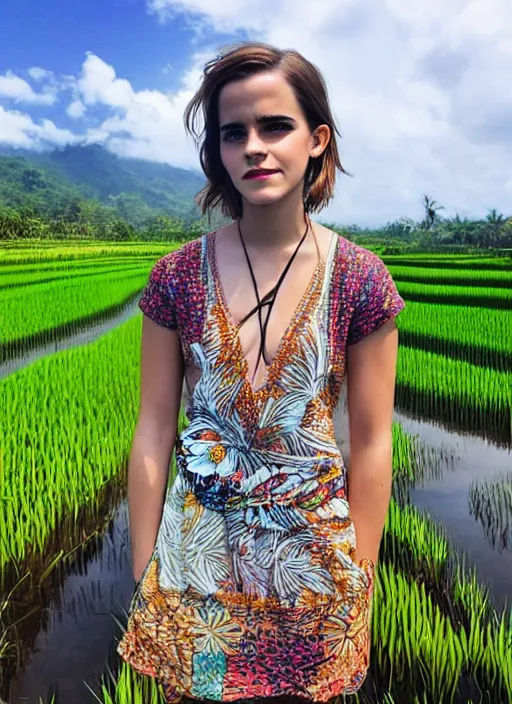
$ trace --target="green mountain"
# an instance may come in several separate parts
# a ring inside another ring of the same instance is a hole
[[[204,184],[204,178],[200,172],[142,160],[120,157],[97,145],[84,146],[68,146],[48,152],[40,152],[0,147],[0,205],[29,209],[48,217],[67,217],[77,206],[77,202],[88,200],[104,206],[137,227],[150,219],[163,214],[173,217],[180,217],[189,222],[198,219],[200,213],[193,199]]]

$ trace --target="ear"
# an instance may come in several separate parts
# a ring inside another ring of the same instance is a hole
[[[319,125],[312,134],[312,141],[313,145],[310,151],[310,156],[313,158],[320,156],[324,151],[328,145],[329,141],[330,141],[331,131],[328,125]]]

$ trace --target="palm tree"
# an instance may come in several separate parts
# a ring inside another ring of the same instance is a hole
[[[489,210],[486,219],[489,224],[486,228],[486,243],[488,247],[497,246],[500,242],[502,229],[506,221],[506,219],[503,214],[497,212],[495,208]]]
[[[438,205],[436,207],[436,201],[432,200],[426,195],[425,195],[423,200],[423,204],[425,208],[425,219],[423,224],[424,228],[430,230],[439,219],[438,211],[445,208],[444,206]]]
[[[467,217],[461,218],[458,212],[454,217],[451,222],[452,224],[451,229],[452,235],[452,239],[455,244],[470,244],[470,237],[468,225],[470,220]]]
[[[497,223],[501,223],[505,221],[505,217],[494,208],[490,209],[488,214],[486,218],[489,222],[494,224]]]

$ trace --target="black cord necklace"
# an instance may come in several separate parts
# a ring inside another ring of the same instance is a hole
[[[260,298],[258,289],[254,273],[242,234],[239,221],[237,221],[239,233],[247,261],[253,284],[258,305],[249,312],[238,325],[238,329],[257,309],[261,337],[260,346],[254,372],[255,374],[259,364],[260,357],[263,356],[264,361],[267,366],[271,363],[267,361],[265,353],[265,341],[267,328],[270,316],[278,291],[298,251],[306,237],[310,227],[310,218],[306,215],[307,226],[305,231],[295,250],[288,261],[275,286],[261,299]],[[264,324],[262,320],[262,309],[263,305],[270,306]]]

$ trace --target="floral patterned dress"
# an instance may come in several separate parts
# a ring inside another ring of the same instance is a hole
[[[179,330],[186,368],[183,397],[189,424],[176,439],[177,474],[168,487],[154,551],[130,602],[127,627],[117,652],[136,670],[156,678],[162,685],[168,702],[178,702],[182,696],[223,701],[294,694],[317,702],[359,690],[366,676],[375,567],[370,559],[355,560],[356,537],[347,499],[347,469],[335,436],[335,414],[345,376],[346,345],[356,343],[405,306],[383,262],[370,252],[334,234],[325,261],[320,261],[285,332],[262,385],[256,389],[251,384],[238,333],[227,306],[216,267],[214,231],[161,258],[154,267],[139,304],[142,311],[162,326]]]

